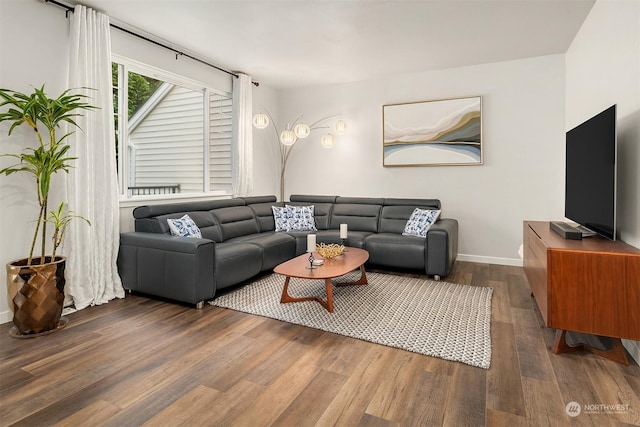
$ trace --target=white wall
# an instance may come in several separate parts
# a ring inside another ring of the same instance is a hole
[[[566,130],[570,129],[612,105],[617,103],[618,165],[618,222],[620,239],[640,248],[640,41],[640,1],[597,1],[566,54]]]
[[[323,132],[315,131],[310,138],[296,145],[289,161],[285,193],[289,194],[325,194],[349,196],[404,197],[438,198],[442,201],[443,215],[459,219],[459,259],[484,262],[522,265],[517,252],[522,242],[522,223],[524,219],[547,220],[563,218],[564,168],[564,55],[553,55],[535,58],[444,70],[402,75],[356,83],[285,91],[280,98],[281,128],[301,114],[310,122],[333,113],[342,113],[349,127],[348,135],[339,138],[335,149],[323,149],[318,142]],[[382,108],[385,104],[469,96],[482,95],[484,166],[451,166],[383,168],[382,163]]]
[[[617,104],[618,162],[618,217],[619,235],[622,240],[636,247],[640,247],[640,41],[640,4],[637,0],[615,1],[599,1],[595,4],[566,54],[566,130],[572,128],[613,104]],[[628,341],[624,344],[640,363],[640,343]]]
[[[263,130],[253,128],[254,142],[254,174],[253,195],[279,195],[279,177],[280,173],[279,164],[280,159],[279,150],[279,143],[271,127]],[[253,113],[268,111],[274,120],[278,120],[279,114],[279,92],[267,86],[261,85],[253,90]]]
[[[62,10],[53,10],[36,1],[12,0],[0,0],[0,87],[7,88],[28,93],[44,84],[47,94],[52,97],[58,96],[67,87],[67,47],[68,23]],[[0,264],[3,270],[8,262],[25,257],[28,253],[38,211],[34,179],[24,174],[16,174],[9,176],[0,175]],[[8,137],[8,126],[5,122],[0,127],[0,153],[20,153],[23,148],[37,144],[32,131],[25,126],[18,128]],[[0,323],[11,321],[11,314],[8,307],[7,296],[3,283],[3,289],[0,293]],[[51,195],[54,200],[58,200],[55,186],[62,187],[61,177],[55,177]],[[0,169],[14,164],[10,158],[0,157]],[[34,28],[38,31],[25,31],[25,28]]]

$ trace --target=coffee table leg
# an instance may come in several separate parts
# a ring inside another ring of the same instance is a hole
[[[332,286],[332,280],[330,279],[325,279],[325,280],[327,299],[326,306],[324,303],[323,306],[331,313],[335,312],[334,311],[333,301]],[[321,303],[322,305],[322,301],[320,301]]]
[[[281,297],[281,303],[292,302],[291,297],[288,293],[288,288],[290,280],[289,276],[285,277],[285,281]]]
[[[293,297],[288,294],[288,287],[291,279],[288,275],[285,280],[285,282],[280,302],[283,303],[295,302],[308,301],[318,300],[318,298],[314,297]]]
[[[336,286],[342,286],[363,285],[367,285],[368,281],[365,270],[364,265],[363,265],[361,266],[360,267],[361,277],[357,281],[342,283],[336,283]]]
[[[327,301],[325,301],[317,297],[293,297],[288,294],[288,289],[290,281],[290,277],[288,275],[285,280],[280,302],[283,303],[299,302],[308,301],[315,301],[319,302],[322,306],[330,312],[333,313],[333,300],[332,289],[331,285],[332,283],[330,279],[326,279]]]

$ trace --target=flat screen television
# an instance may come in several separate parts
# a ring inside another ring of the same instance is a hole
[[[616,106],[615,104],[566,133],[566,169],[565,192],[565,217],[579,224],[589,230],[611,240],[616,240],[616,163],[617,149],[616,126]],[[584,229],[580,228],[584,237],[588,235]]]

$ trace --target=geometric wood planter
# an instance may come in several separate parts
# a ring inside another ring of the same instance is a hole
[[[40,257],[34,257],[31,265],[27,267],[27,259],[21,259],[7,264],[7,278],[9,306],[13,313],[13,322],[16,327],[11,329],[10,335],[21,338],[33,337],[56,331],[66,325],[67,319],[60,320],[64,303],[64,294],[66,257],[56,256],[54,262],[50,262],[52,257],[45,257],[46,263],[39,265]]]

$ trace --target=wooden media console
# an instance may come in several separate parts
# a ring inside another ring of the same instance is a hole
[[[566,240],[550,229],[549,222],[525,221],[523,227],[524,249],[524,267],[533,295],[547,327],[557,329],[553,352],[558,353],[584,349],[627,365],[628,360],[620,339],[640,340],[640,249],[619,241],[610,241],[600,237],[589,237],[582,240]],[[577,332],[612,338],[610,348],[604,349],[589,344],[569,345],[565,340],[567,331]]]

